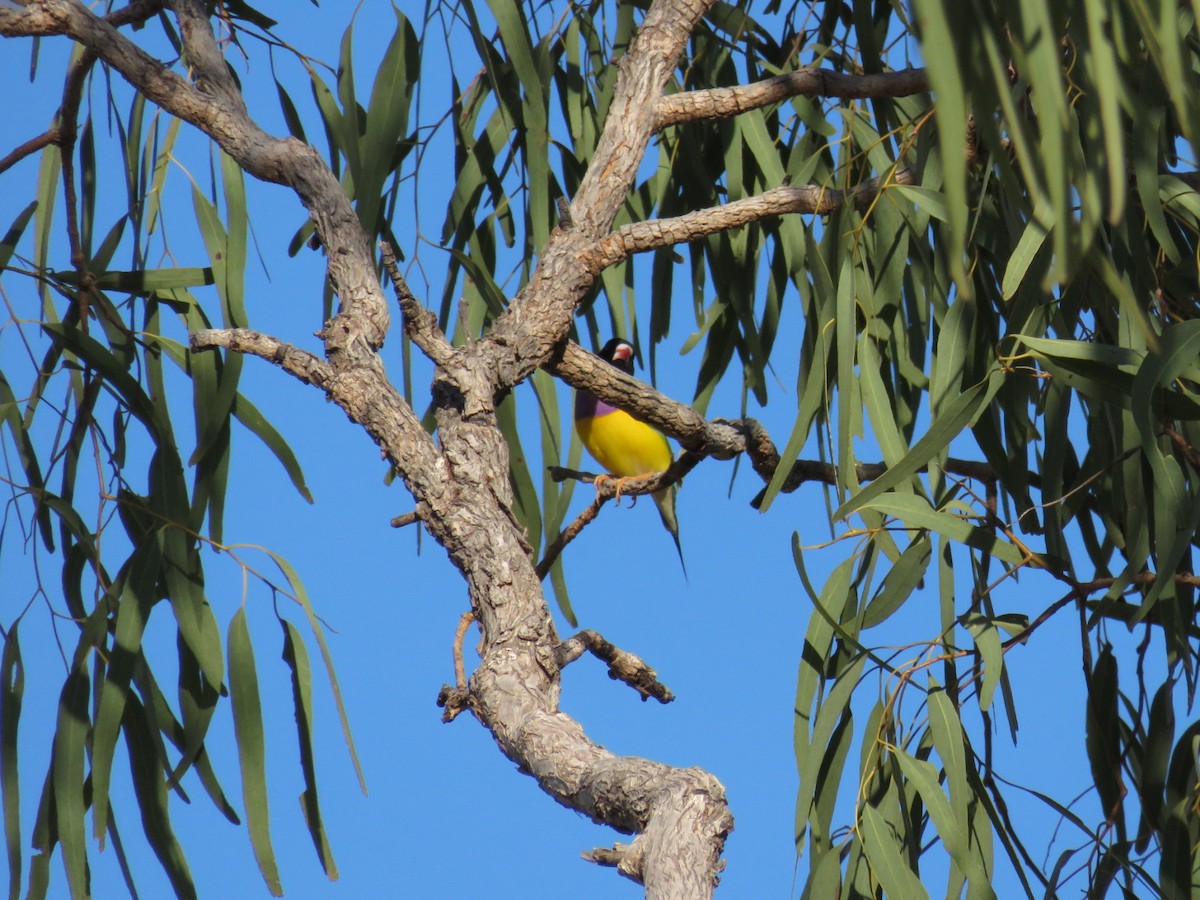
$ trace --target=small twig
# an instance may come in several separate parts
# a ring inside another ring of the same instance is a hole
[[[396,516],[389,521],[392,528],[402,528],[417,523],[421,521],[421,515],[416,510]]]
[[[61,139],[61,130],[57,128],[51,128],[39,135],[24,142],[0,159],[0,173],[2,173],[26,157],[33,154],[47,146],[58,143]]]
[[[1089,612],[1129,624],[1140,607],[1120,601],[1107,605],[1100,601],[1089,601],[1088,595],[1111,588],[1119,579],[1112,577],[1098,578],[1088,582],[1074,582],[1060,574],[1058,578],[1069,584],[1071,589],[1066,595],[1053,603],[1016,635],[1002,643],[1005,650],[1017,644],[1027,642],[1034,632],[1063,608],[1073,601],[1078,603],[1081,613]],[[1129,577],[1127,587],[1147,587],[1153,585],[1159,576],[1152,572],[1145,572]],[[1178,573],[1171,577],[1174,583],[1191,587],[1200,587],[1200,577],[1192,574]],[[1148,624],[1162,624],[1152,612],[1143,619]],[[1190,637],[1200,637],[1200,628],[1188,627]]]
[[[638,837],[630,844],[616,843],[610,848],[600,847],[581,853],[583,859],[601,866],[614,868],[622,875],[639,884],[643,884],[643,870],[645,863],[645,841]]]
[[[631,845],[616,843],[612,848],[600,847],[581,853],[582,859],[607,867],[617,867],[625,857]]]
[[[405,333],[435,364],[443,368],[452,368],[456,358],[455,351],[438,325],[436,315],[421,305],[412,293],[399,270],[393,248],[387,241],[379,241],[382,260],[392,282],[402,314]]]
[[[560,643],[555,652],[559,667],[564,667],[588,652],[607,663],[609,677],[625,683],[636,690],[644,701],[651,697],[664,704],[671,702],[675,695],[657,679],[657,673],[639,657],[612,644],[594,630],[586,629]]]
[[[456,629],[453,650],[453,657],[456,680],[456,686],[459,691],[467,691],[467,683],[463,658],[463,645],[467,631],[472,623],[476,621],[476,616],[472,610],[468,610],[461,617]]]
[[[562,531],[548,547],[542,560],[537,564],[536,569],[539,580],[544,580],[555,562],[567,545],[576,538],[583,528],[595,520],[601,507],[609,499],[598,494],[594,499],[567,528]],[[556,467],[550,467],[552,477],[555,477],[555,470],[562,471],[573,471],[560,469]],[[588,473],[577,473],[584,476]]]
[[[806,482],[814,481],[832,485],[837,485],[837,469],[834,464],[816,460],[796,460],[780,489],[780,493],[791,493]],[[946,473],[991,484],[999,480],[995,471],[987,462],[949,458],[939,467]],[[856,479],[860,482],[875,480],[887,472],[888,468],[885,463],[861,463],[855,466]],[[760,507],[766,492],[765,488],[751,500],[751,506],[756,509]],[[1032,471],[1029,475],[1029,484],[1037,489],[1041,486],[1041,477]],[[928,467],[921,467],[917,472],[926,472]],[[775,465],[778,466],[778,455],[775,453]],[[769,471],[765,465],[761,475]],[[764,432],[762,436],[769,443]],[[774,453],[773,445],[769,450]]]
[[[704,458],[704,454],[684,451],[665,472],[630,478],[614,478],[557,466],[548,466],[547,471],[555,482],[571,479],[596,485],[596,497],[567,528],[563,530],[547,548],[543,558],[536,567],[539,579],[544,579],[563,550],[589,524],[594,521],[604,503],[611,499],[617,499],[621,496],[638,496],[658,491],[679,481]]]
[[[1165,429],[1165,433],[1180,449],[1185,459],[1194,471],[1200,472],[1200,452],[1172,427],[1168,426]]]

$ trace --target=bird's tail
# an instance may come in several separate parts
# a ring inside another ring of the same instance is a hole
[[[676,514],[676,487],[673,485],[652,495],[658,509],[663,525],[671,535],[676,547],[686,582],[688,577],[679,535],[679,526]]]

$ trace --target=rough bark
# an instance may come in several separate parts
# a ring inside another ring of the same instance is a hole
[[[205,5],[197,0],[138,1],[101,19],[74,0],[35,0],[19,8],[0,7],[0,35],[69,35],[163,109],[204,131],[249,174],[292,188],[309,213],[324,247],[341,308],[322,330],[324,358],[249,329],[209,330],[191,336],[196,351],[217,348],[259,356],[323,391],[376,440],[415,498],[416,509],[396,525],[418,520],[443,547],[466,580],[474,618],[481,625],[480,664],[470,678],[441,692],[447,719],[469,710],[491,731],[501,750],[558,802],[637,838],[630,844],[592,851],[586,857],[644,883],[649,897],[707,897],[715,886],[725,836],[734,827],[720,783],[709,773],[611,754],[591,741],[578,723],[558,710],[561,669],[587,650],[607,662],[613,677],[665,702],[672,696],[648,665],[588,631],[562,642],[557,634],[539,583],[552,557],[539,566],[512,509],[507,450],[495,420],[494,400],[541,366],[576,388],[585,388],[675,437],[687,451],[675,470],[622,489],[636,494],[658,489],[707,456],[725,459],[746,452],[763,481],[771,480],[780,459],[759,423],[711,421],[586,353],[565,338],[574,312],[602,270],[637,253],[685,242],[772,216],[829,212],[843,203],[868,204],[889,184],[910,182],[906,169],[847,190],[785,185],[725,206],[610,230],[650,140],[659,129],[687,121],[731,116],[803,93],[826,96],[896,96],[928,90],[924,70],[859,77],[808,70],[737,88],[662,95],[691,30],[712,0],[655,0],[622,61],[616,93],[591,166],[545,248],[529,282],[482,341],[454,349],[396,271],[389,248],[383,248],[407,334],[435,365],[434,404],[439,436],[436,445],[390,381],[378,353],[389,326],[388,305],[376,280],[373,249],[339,183],[315,151],[294,139],[270,136],[253,122],[216,42]],[[120,33],[118,26],[150,14],[161,5],[176,15],[191,77],[187,80],[148,55]],[[608,487],[553,551],[558,552],[614,493]],[[797,465],[784,491],[815,476]],[[49,133],[28,142],[29,152],[62,136]]]
[[[0,35],[69,35],[163,109],[204,131],[249,174],[292,188],[315,223],[341,307],[320,333],[325,359],[248,328],[195,332],[192,347],[255,354],[323,391],[376,440],[415,498],[417,508],[402,522],[419,521],[444,548],[467,582],[473,613],[481,628],[481,663],[465,685],[442,689],[448,719],[468,709],[491,731],[502,751],[556,800],[637,839],[588,856],[644,883],[650,897],[705,897],[713,891],[725,836],[733,826],[720,783],[709,773],[614,755],[589,740],[579,723],[557,710],[561,669],[587,649],[609,663],[612,674],[646,696],[671,699],[651,668],[590,631],[560,642],[539,584],[550,557],[539,566],[513,513],[506,446],[495,422],[494,399],[542,366],[574,387],[584,387],[673,436],[689,451],[672,471],[624,491],[636,494],[658,489],[707,456],[727,459],[746,451],[762,479],[770,480],[780,460],[769,437],[755,421],[712,422],[598,360],[565,339],[574,311],[602,270],[636,253],[696,239],[771,216],[827,212],[844,203],[869,204],[887,184],[910,181],[907,170],[845,191],[786,185],[726,206],[610,230],[651,138],[658,130],[684,121],[730,116],[802,93],[830,96],[903,95],[928,90],[923,70],[867,77],[804,71],[737,88],[662,95],[689,34],[712,0],[655,0],[623,59],[610,113],[589,170],[540,256],[529,282],[481,341],[454,349],[396,271],[390,248],[382,248],[397,294],[406,333],[436,366],[433,392],[439,439],[436,445],[389,380],[378,353],[389,326],[388,306],[376,280],[373,250],[338,181],[313,149],[293,139],[269,136],[252,120],[216,42],[206,7],[198,0],[139,1],[101,18],[74,0],[36,0],[18,8],[0,7]],[[178,20],[190,81],[148,55],[118,31],[118,27],[168,7]],[[613,493],[610,487],[569,531],[566,544]]]
[[[258,354],[322,390],[377,441],[416,499],[418,518],[462,573],[482,633],[480,662],[461,701],[491,731],[502,751],[556,800],[636,838],[621,860],[620,871],[645,883],[648,897],[711,896],[725,836],[733,827],[721,784],[707,772],[614,755],[588,739],[580,724],[558,710],[561,643],[543,595],[532,549],[513,514],[506,445],[496,424],[493,399],[541,366],[563,344],[573,313],[595,276],[579,258],[607,234],[655,127],[655,104],[694,24],[707,6],[699,0],[654,3],[624,60],[609,122],[592,166],[570,209],[571,227],[555,231],[530,282],[483,341],[453,350],[418,317],[421,309],[405,288],[400,293],[410,332],[437,364],[433,394],[440,439],[436,445],[388,379],[378,352],[388,328],[388,308],[376,280],[372,248],[337,180],[312,149],[292,139],[269,136],[249,118],[242,97],[222,58],[205,6],[197,0],[173,0],[164,4],[177,18],[190,75],[187,80],[146,54],[112,25],[74,0],[35,0],[22,8],[0,8],[0,35],[66,35],[80,43],[161,108],[203,130],[250,175],[291,187],[309,212],[326,252],[341,308],[321,332],[325,359],[248,330],[198,332],[192,346]]]

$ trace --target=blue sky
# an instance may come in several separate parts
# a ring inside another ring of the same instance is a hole
[[[386,486],[377,447],[323,397],[260,360],[249,359],[241,388],[287,437],[301,459],[316,505],[299,498],[276,462],[250,434],[238,432],[226,519],[226,542],[265,545],[293,562],[324,621],[370,794],[362,796],[345,749],[329,689],[317,675],[317,766],[323,811],[341,878],[331,884],[322,874],[296,800],[302,788],[287,674],[268,590],[253,584],[244,595],[241,570],[226,556],[206,554],[209,596],[222,627],[245,602],[265,701],[273,840],[287,897],[635,897],[638,886],[577,858],[581,851],[626,839],[556,805],[499,753],[488,734],[469,715],[444,726],[434,700],[441,685],[453,680],[450,646],[459,615],[467,608],[464,584],[435,543],[387,523],[412,505],[400,486]],[[782,497],[763,515],[747,505],[760,486],[746,465],[731,486],[732,463],[709,460],[688,476],[677,501],[690,581],[685,581],[651,502],[607,508],[565,555],[575,609],[584,625],[646,659],[679,698],[672,704],[642,703],[587,657],[565,671],[562,706],[611,751],[710,770],[726,785],[737,826],[726,847],[725,897],[789,897],[805,874],[792,849],[796,780],[792,738],[796,667],[810,608],[792,563],[791,536],[810,546],[829,541],[825,497],[815,485]],[[248,183],[254,232],[268,272],[251,259],[246,292],[253,326],[316,351],[323,261],[309,250],[290,260],[285,247],[304,216],[298,201],[280,187]],[[1069,797],[1089,779],[1064,767],[1064,733],[1082,736],[1082,680],[1077,664],[1011,667],[1022,720],[1020,753],[1041,761],[1025,782]],[[192,780],[192,805],[173,804],[174,821],[202,896],[266,896],[245,831],[223,821]],[[27,700],[21,733],[23,826],[31,827],[49,749],[53,700],[64,673],[41,605],[21,625],[27,668]],[[57,104],[56,73],[62,47],[46,41],[37,85],[27,86],[28,44],[0,43],[0,77],[21,100],[18,113],[0,120],[0,150],[38,133]],[[262,5],[286,20],[279,34],[318,59],[335,60],[349,7],[329,1],[318,9],[302,3]],[[770,407],[750,410],[782,444],[795,418],[794,363],[803,323],[797,309],[785,309]],[[169,888],[143,841],[126,772],[115,788],[116,813],[143,897],[165,896]],[[17,597],[31,596],[35,560],[8,531],[0,555],[0,617],[7,626]],[[683,401],[692,395],[699,357],[675,355],[687,338],[684,299],[674,333],[658,355],[659,388]],[[392,29],[389,4],[369,0],[361,5],[356,32],[360,93]],[[214,723],[209,745],[233,806],[242,808],[228,709]],[[244,78],[252,112],[272,132],[283,132],[267,67],[259,60]],[[0,175],[0,228],[32,197],[35,160]],[[930,589],[926,603],[916,598],[889,642],[935,637],[937,599]],[[123,890],[111,849],[92,855],[96,897],[120,896]],[[423,229],[440,226],[440,158],[429,154]],[[195,133],[186,128],[179,161],[204,185],[208,176]],[[174,628],[161,610],[150,626],[165,672],[170,672]],[[33,316],[27,282],[7,275],[1,284],[9,303]],[[725,385],[708,407],[711,416],[738,416],[737,386]],[[849,548],[836,544],[809,564],[818,585]],[[1050,623],[1036,639],[1044,647],[1076,640],[1069,623]],[[180,234],[177,265],[205,265],[203,247]],[[1038,612],[1055,598],[1026,593],[998,611]],[[171,173],[181,223],[191,214],[183,169]],[[283,76],[295,100],[311,112],[307,85],[295,68]],[[414,381],[418,412],[424,409],[428,369],[418,368]],[[16,346],[12,327],[0,332],[0,349],[7,361]],[[392,340],[383,355],[399,379],[399,340]],[[243,559],[266,572],[267,555],[247,548]],[[1029,819],[1048,835],[1056,822],[1031,810]],[[525,417],[526,450],[535,451],[538,433]],[[587,503],[589,490],[577,488],[573,514]],[[180,405],[176,422],[185,433],[190,412]],[[424,248],[423,264],[436,268],[439,255]],[[52,896],[66,894],[60,865]],[[174,386],[184,403],[190,395],[181,378]],[[942,875],[931,875],[927,886],[936,895]],[[416,239],[396,221],[400,242]],[[426,77],[439,65],[430,52]],[[518,396],[531,411],[529,388]]]

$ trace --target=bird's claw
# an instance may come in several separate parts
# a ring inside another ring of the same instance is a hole
[[[627,482],[633,480],[641,476],[630,476],[624,477],[607,474],[599,474],[594,477],[593,482],[598,495],[604,485],[611,481],[614,485],[614,501],[619,506],[622,496],[622,486]],[[631,496],[631,507],[636,506],[637,495]]]

